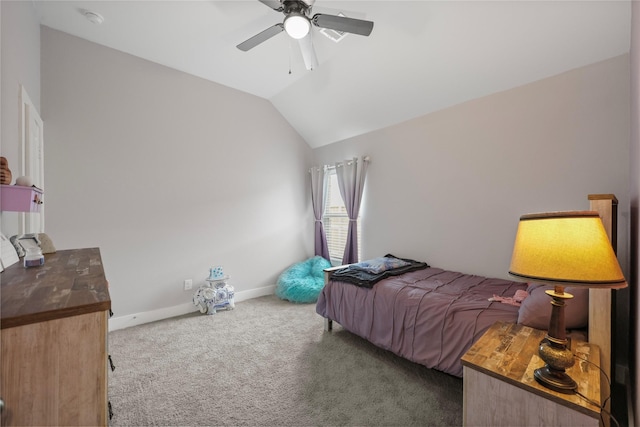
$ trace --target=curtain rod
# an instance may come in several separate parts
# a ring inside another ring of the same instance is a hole
[[[321,166],[325,171],[327,170],[331,170],[336,168],[336,167],[335,163],[334,165],[325,165]],[[363,159],[364,162],[369,162],[371,161],[370,156],[364,156]],[[315,169],[319,169],[321,167],[319,166],[315,166],[308,170],[309,174],[310,173]],[[357,162],[359,158],[355,157],[353,159],[349,160],[344,160],[348,162],[354,161]],[[338,165],[341,165],[345,162],[339,162]]]

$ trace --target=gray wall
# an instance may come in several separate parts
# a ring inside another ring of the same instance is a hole
[[[9,1],[0,4],[2,10],[1,23],[1,54],[2,126],[1,133],[3,145],[2,150],[12,157],[18,155],[18,98],[21,84],[25,87],[35,107],[40,107],[40,27],[35,10],[31,2]]]
[[[363,203],[362,244],[363,257],[370,258],[388,253],[423,260],[435,266],[464,272],[506,278],[519,216],[526,213],[562,210],[583,210],[589,207],[587,194],[614,193],[619,201],[619,258],[624,269],[628,272],[629,195],[629,55],[624,55],[530,84],[475,100],[394,126],[314,150],[318,163],[323,164],[358,155],[371,155]]]
[[[45,123],[46,211],[46,231],[59,249],[98,246],[102,252],[116,316],[159,309],[190,302],[192,293],[182,291],[183,279],[194,279],[194,287],[204,284],[210,266],[222,265],[238,292],[274,285],[278,274],[289,265],[312,255],[313,219],[310,206],[308,174],[313,152],[268,101],[47,28],[42,26],[42,117]]]

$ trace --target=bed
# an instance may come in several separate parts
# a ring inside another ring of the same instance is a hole
[[[339,275],[344,269],[329,271],[329,279],[319,296],[315,311],[326,319],[325,328],[330,330],[334,320],[342,327],[380,347],[414,362],[460,377],[463,373],[460,358],[477,339],[496,321],[517,322],[519,307],[498,300],[490,301],[496,297],[512,298],[518,291],[526,291],[527,283],[476,276],[427,266],[423,268],[383,278],[370,287],[330,277],[334,274]]]
[[[417,363],[460,377],[462,373],[460,358],[493,323],[498,321],[518,323],[544,330],[548,328],[551,309],[550,299],[544,292],[548,287],[534,283],[526,283],[471,275],[429,266],[425,263],[417,263],[396,274],[382,273],[374,276],[373,281],[365,286],[357,281],[370,279],[358,272],[344,273],[345,266],[325,269],[325,285],[318,298],[315,311],[325,318],[325,329],[330,331],[334,320],[347,330],[368,340],[376,345]],[[568,337],[574,336],[599,346],[603,373],[601,389],[608,389],[607,379],[611,374],[611,290],[566,287],[566,291],[575,296],[565,307],[565,326],[571,331]],[[614,194],[589,194],[590,211],[598,211],[615,251],[617,230],[617,200]],[[510,304],[517,301],[516,293],[523,290],[527,293],[519,306]]]
[[[419,364],[460,377],[463,371],[460,359],[472,345],[496,322],[519,323],[539,329],[547,329],[551,308],[550,299],[544,292],[548,286],[496,278],[491,278],[441,269],[422,263],[425,267],[397,274],[393,273],[371,283],[350,278],[359,274],[359,264],[326,270],[327,279],[316,304],[316,312],[325,318],[325,329],[330,331],[334,320],[345,329],[380,347]],[[575,296],[565,310],[567,328],[577,331],[583,330],[588,322],[588,289],[566,287],[567,291]],[[374,260],[394,257],[389,254]]]

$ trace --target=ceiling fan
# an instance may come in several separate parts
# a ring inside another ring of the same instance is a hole
[[[311,24],[318,27],[365,36],[369,36],[373,28],[374,22],[341,16],[317,13],[311,17],[311,9],[316,0],[258,0],[262,3],[278,12],[282,12],[285,16],[284,21],[268,28],[239,44],[237,48],[246,52],[274,36],[284,31],[292,38],[298,40],[306,68],[311,70],[317,67],[317,58],[313,46],[311,36]]]

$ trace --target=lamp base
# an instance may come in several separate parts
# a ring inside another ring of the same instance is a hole
[[[564,316],[565,300],[574,297],[570,294],[564,292],[563,286],[555,286],[554,290],[548,290],[544,292],[552,297],[552,309],[550,321],[549,330],[544,340],[540,343],[539,350],[540,358],[545,362],[545,366],[534,371],[534,376],[536,380],[544,386],[558,392],[568,394],[575,392],[577,389],[577,384],[564,370],[571,367],[575,364],[573,354],[567,347],[567,343]]]
[[[550,368],[547,364],[544,367],[536,369],[534,372],[534,378],[544,386],[558,392],[566,394],[573,394],[577,388],[577,384],[564,370],[560,371]]]

